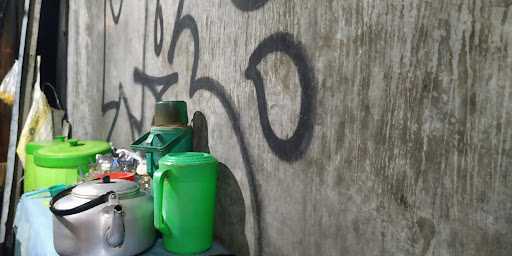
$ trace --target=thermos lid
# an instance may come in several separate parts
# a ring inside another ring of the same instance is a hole
[[[217,163],[217,161],[211,154],[200,152],[183,152],[181,153],[170,153],[161,158],[159,162],[160,165],[195,165],[204,164]]]
[[[102,180],[95,180],[87,182],[80,184],[73,188],[71,194],[78,197],[95,198],[104,194],[111,191],[115,192],[120,196],[138,192],[139,190],[139,185],[135,182],[119,179],[114,179],[110,180],[106,175]]]
[[[38,150],[48,146],[50,146],[61,143],[65,142],[66,137],[64,136],[58,136],[54,137],[54,140],[42,141],[34,141],[27,143],[26,148],[26,154],[33,154]]]
[[[187,105],[185,101],[160,101],[155,104],[154,122],[153,126],[164,126],[183,125],[187,125],[188,123]]]
[[[37,151],[34,156],[34,161],[36,165],[49,168],[73,168],[95,162],[95,158],[96,154],[105,154],[111,152],[110,144],[105,141],[100,141],[88,140],[80,141],[75,139],[71,139],[66,143],[61,143],[43,148]]]

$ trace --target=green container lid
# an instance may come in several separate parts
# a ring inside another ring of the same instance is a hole
[[[83,141],[79,141],[75,139],[70,139],[67,143],[63,143],[43,148],[36,152],[34,156],[34,161],[36,165],[49,168],[71,168],[95,162],[95,158],[96,154],[105,154],[111,152],[111,148],[108,142],[102,141],[87,140]]]
[[[170,153],[161,158],[158,165],[198,165],[205,164],[216,163],[217,161],[213,156],[207,153],[199,152],[184,152],[180,153]]]
[[[45,147],[50,146],[61,143],[65,142],[66,137],[64,136],[57,136],[51,141],[33,141],[27,144],[26,147],[26,154],[33,154],[38,150]]]

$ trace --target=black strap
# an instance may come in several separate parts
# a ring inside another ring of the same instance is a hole
[[[52,198],[50,202],[50,211],[57,216],[64,216],[71,215],[86,211],[97,206],[107,202],[110,195],[114,193],[114,191],[110,191],[90,201],[76,207],[69,209],[60,210],[55,208],[54,205],[57,201],[66,196],[70,194],[72,190],[75,186],[74,186],[62,191]]]

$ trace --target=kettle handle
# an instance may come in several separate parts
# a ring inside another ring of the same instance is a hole
[[[110,191],[94,199],[83,204],[70,209],[56,209],[54,206],[57,201],[71,193],[72,189],[77,186],[76,185],[68,188],[62,191],[53,197],[50,202],[50,210],[54,215],[59,216],[64,216],[71,215],[86,211],[104,203],[108,202],[109,195],[114,193],[114,191]]]
[[[162,213],[163,195],[163,183],[165,179],[168,175],[167,174],[170,169],[160,169],[155,171],[153,175],[154,202],[154,227],[164,234],[169,235],[170,233],[170,229],[164,221]]]

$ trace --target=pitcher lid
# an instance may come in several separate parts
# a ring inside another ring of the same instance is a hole
[[[97,197],[111,191],[115,192],[120,196],[138,192],[139,190],[139,185],[135,182],[119,179],[112,179],[111,181],[109,176],[105,176],[100,180],[95,180],[83,183],[78,185],[73,189],[71,194],[78,197],[84,197],[88,198],[93,197]]]
[[[159,162],[160,165],[193,165],[206,164],[217,163],[217,161],[211,154],[200,152],[181,152],[179,153],[170,153],[161,158]]]

